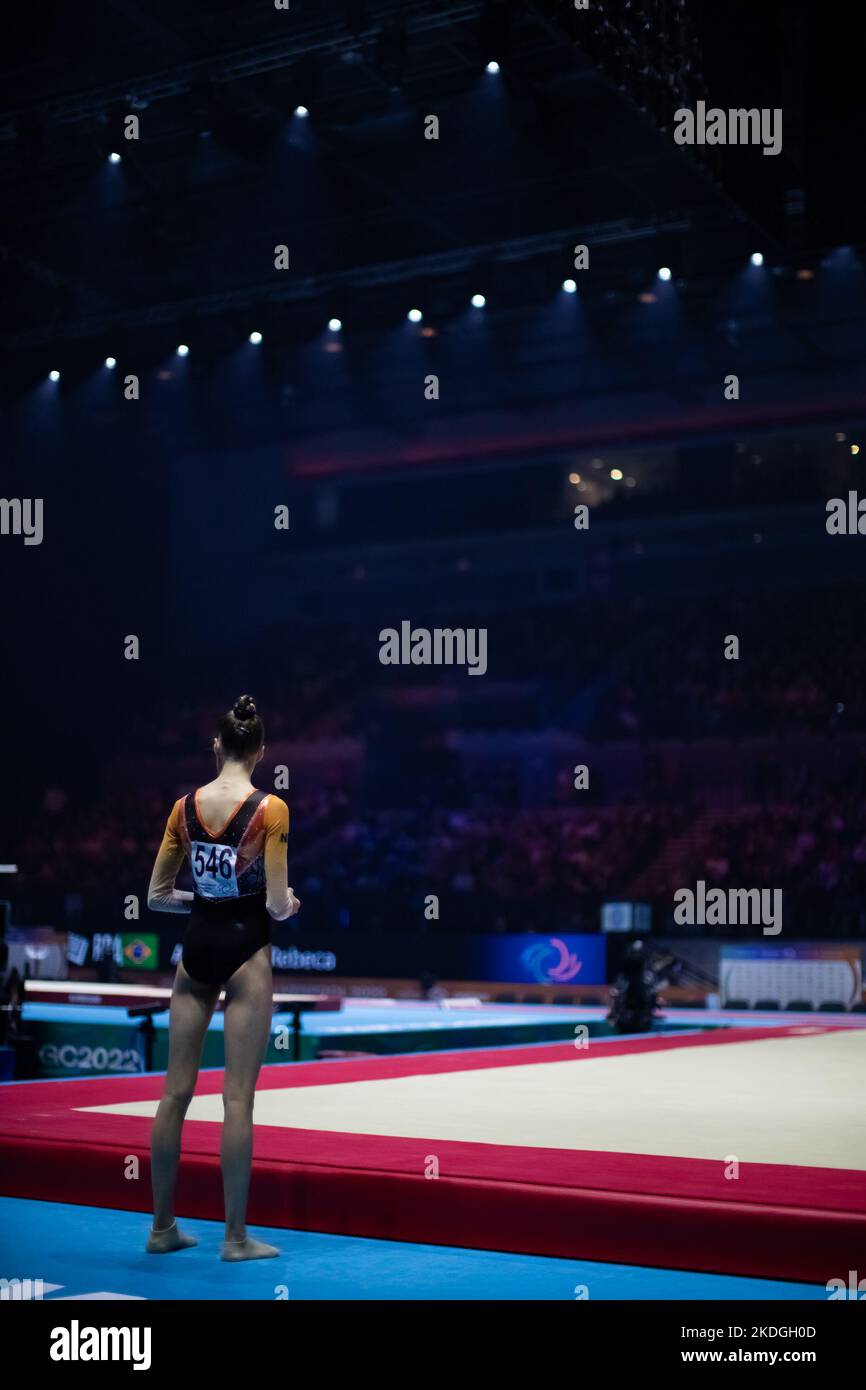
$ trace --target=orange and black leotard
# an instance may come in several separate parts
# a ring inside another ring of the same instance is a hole
[[[279,797],[253,789],[217,832],[206,826],[199,814],[197,792],[180,799],[173,807],[155,863],[147,903],[155,910],[191,913],[183,945],[182,964],[191,977],[203,983],[222,984],[261,947],[270,944],[270,919],[283,920],[291,914],[292,905],[287,884],[288,807]],[[179,891],[173,886],[184,859],[188,857],[194,881],[193,893]]]

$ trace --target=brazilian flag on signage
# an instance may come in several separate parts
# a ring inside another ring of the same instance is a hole
[[[120,934],[123,963],[124,968],[156,969],[158,965],[159,940],[157,934],[144,933],[140,934]]]

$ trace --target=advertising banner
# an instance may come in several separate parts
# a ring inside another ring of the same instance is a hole
[[[862,987],[861,950],[859,946],[794,944],[787,946],[752,944],[737,946],[722,946],[720,962],[720,991],[722,1007],[733,1001],[744,1001],[752,1008],[759,1000],[773,1000],[782,1009],[803,1001],[816,1010],[825,1004],[847,1009],[860,1002]]]

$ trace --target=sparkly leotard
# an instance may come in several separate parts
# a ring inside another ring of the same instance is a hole
[[[285,860],[288,831],[288,807],[277,797],[254,789],[239,803],[220,830],[212,830],[202,821],[196,792],[177,801],[170,815],[154,870],[149,896],[152,907],[169,907],[177,899],[175,910],[185,910],[187,905],[175,891],[174,881],[184,857],[188,858],[194,882],[189,925],[184,938],[182,955],[183,967],[194,980],[207,984],[224,984],[237,969],[257,951],[271,942],[271,917],[286,917],[288,900],[273,902],[272,884],[285,881]]]

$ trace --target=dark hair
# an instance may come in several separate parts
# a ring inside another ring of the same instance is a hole
[[[218,733],[225,756],[245,760],[260,749],[264,741],[264,727],[252,696],[242,694],[235,702],[231,710],[224,715],[220,721]]]

